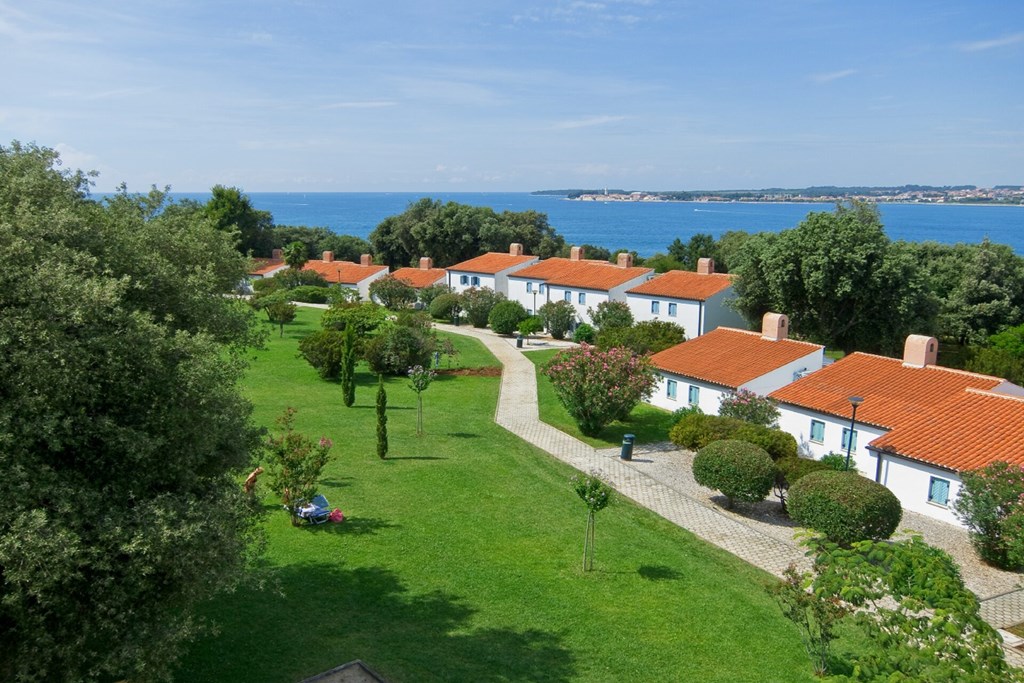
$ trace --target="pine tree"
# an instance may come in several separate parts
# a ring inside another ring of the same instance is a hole
[[[343,333],[343,342],[341,371],[340,375],[344,405],[349,408],[354,404],[355,396],[355,389],[356,337],[353,325],[348,325]]]

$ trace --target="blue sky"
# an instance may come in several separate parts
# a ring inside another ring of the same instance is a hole
[[[508,191],[578,187],[660,190],[904,184],[1024,184],[1024,2],[901,2],[760,1],[670,2],[659,0],[359,2],[345,0],[108,2],[0,1],[0,145],[17,139],[60,149],[68,166],[99,170],[98,191],[109,191],[122,181],[137,192],[152,184],[199,192],[219,183],[257,191]]]

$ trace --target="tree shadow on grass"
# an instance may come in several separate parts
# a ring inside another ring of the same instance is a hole
[[[414,460],[422,460],[426,461],[437,460],[447,460],[447,457],[437,456],[388,456],[385,461]]]
[[[316,533],[328,533],[344,535],[372,535],[383,529],[397,528],[397,525],[385,520],[377,518],[355,517],[346,517],[344,521],[340,523],[327,522],[318,524],[304,524],[299,528]]]
[[[649,580],[678,580],[683,578],[683,574],[677,570],[667,566],[659,565],[641,565],[636,572],[643,578]]]
[[[481,436],[479,434],[463,432],[450,432],[446,435],[454,438],[469,439],[474,438],[478,438]]]
[[[213,606],[221,629],[218,635],[197,642],[177,673],[176,680],[227,680],[268,681],[299,680],[358,658],[390,680],[499,682],[567,681],[577,676],[576,657],[563,644],[560,635],[536,629],[473,628],[470,621],[476,610],[456,595],[439,591],[422,594],[410,594],[396,573],[380,567],[348,569],[333,563],[309,563],[284,567],[273,572],[275,590],[242,589],[220,599]]]

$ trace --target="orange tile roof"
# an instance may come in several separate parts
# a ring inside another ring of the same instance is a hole
[[[319,272],[328,283],[337,283],[354,285],[377,273],[388,270],[387,265],[374,265],[368,266],[346,261],[334,261],[310,260],[303,266],[303,270]]]
[[[284,259],[261,258],[252,258],[252,266],[248,273],[251,275],[264,275],[272,272],[285,265]]]
[[[489,252],[482,255],[448,267],[448,271],[461,271],[492,275],[515,266],[536,261],[539,257],[526,255],[520,256],[515,256],[508,253],[498,252]]]
[[[841,417],[850,417],[851,407],[847,397],[860,395],[864,400],[857,411],[857,420],[888,429],[892,429],[915,417],[928,414],[939,404],[969,387],[988,390],[1002,383],[1003,379],[939,366],[905,367],[902,360],[857,352],[773,392],[770,397],[781,402]]]
[[[556,257],[548,259],[515,272],[512,277],[547,281],[549,285],[606,291],[637,278],[652,274],[654,269],[639,267],[623,268],[605,261],[587,260],[574,260]]]
[[[669,372],[735,389],[744,384],[812,353],[823,350],[824,346],[788,339],[773,341],[764,339],[760,332],[753,332],[724,327],[720,327],[710,332],[687,341],[653,355],[652,362],[656,368]]]
[[[447,270],[438,268],[426,269],[407,267],[396,270],[392,275],[397,279],[403,280],[416,289],[427,287],[444,281],[447,275]]]
[[[957,471],[973,470],[998,460],[1024,466],[1024,398],[967,388],[925,415],[916,416],[870,443],[872,448]]]
[[[707,274],[702,274],[690,271],[673,270],[661,274],[642,284],[630,289],[627,293],[657,296],[698,301],[703,301],[732,286],[735,275],[719,273]]]

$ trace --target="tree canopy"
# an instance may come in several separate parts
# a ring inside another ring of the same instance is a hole
[[[525,252],[545,258],[558,255],[564,247],[564,239],[548,224],[546,215],[535,211],[514,212],[506,211],[499,214],[489,207],[477,207],[451,202],[423,198],[409,206],[405,212],[385,219],[369,235],[375,254],[380,260],[393,268],[408,266],[423,256],[431,256],[438,267],[445,267],[490,251],[506,252],[511,243],[523,243]]]
[[[776,311],[788,314],[794,334],[847,351],[898,353],[908,333],[931,333],[937,304],[912,257],[885,236],[876,206],[856,202],[838,206],[834,212],[812,212],[795,228],[776,233],[762,233],[746,238],[730,264],[730,271],[740,276],[735,285],[737,309],[749,320],[760,320],[765,312]]]
[[[0,396],[0,653],[0,680],[148,680],[165,677],[184,641],[196,634],[195,604],[237,582],[253,549],[256,513],[237,482],[259,441],[247,404],[235,386],[243,367],[243,349],[255,341],[249,308],[221,295],[242,279],[247,265],[231,237],[197,211],[176,211],[156,189],[145,197],[120,193],[103,204],[90,200],[86,175],[59,169],[55,151],[16,143],[0,150],[0,306]]]
[[[216,185],[211,190],[211,197],[203,208],[206,216],[212,220],[217,228],[235,235],[238,249],[241,253],[261,257],[270,257],[274,240],[272,232],[273,220],[271,212],[254,209],[250,199],[239,188]]]

